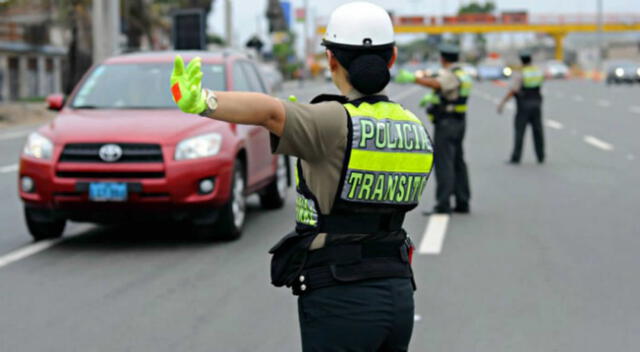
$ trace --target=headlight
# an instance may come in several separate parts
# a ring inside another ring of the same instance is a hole
[[[216,155],[220,150],[222,142],[222,136],[217,133],[211,133],[186,139],[177,144],[175,155],[175,160],[187,160],[208,157]]]
[[[622,77],[624,74],[624,69],[620,68],[616,68],[615,71],[615,75],[618,77]]]
[[[47,138],[36,132],[30,134],[28,138],[25,146],[23,150],[24,154],[35,158],[47,160],[51,158],[53,150],[53,143]]]
[[[512,73],[512,69],[509,67],[505,67],[503,70],[503,74],[506,76],[510,76]]]

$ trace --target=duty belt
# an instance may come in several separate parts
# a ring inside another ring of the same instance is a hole
[[[410,241],[399,244],[396,240],[395,242],[380,242],[336,245],[309,252],[305,266],[291,286],[294,295],[300,295],[321,288],[370,279],[397,277],[413,278],[410,264],[409,251]]]

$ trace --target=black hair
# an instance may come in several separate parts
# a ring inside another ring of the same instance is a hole
[[[520,58],[523,65],[525,65],[530,64],[532,60],[531,56],[521,56]]]
[[[365,49],[351,49],[332,46],[327,47],[333,54],[341,65],[348,71],[349,75],[348,79],[355,89],[364,94],[369,95],[382,91],[387,85],[391,79],[388,65],[393,55],[393,47]]]
[[[441,52],[441,58],[445,61],[450,63],[454,63],[458,61],[459,59],[459,54],[455,53],[447,53]]]

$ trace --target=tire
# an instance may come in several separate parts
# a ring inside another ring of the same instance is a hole
[[[278,156],[278,165],[276,171],[276,178],[260,193],[260,202],[262,207],[266,209],[275,209],[283,207],[285,203],[288,189],[291,183],[290,180],[290,171],[289,158],[286,156]]]
[[[35,241],[58,238],[62,236],[66,225],[66,219],[56,219],[49,213],[45,210],[37,210],[25,207],[24,212],[26,223],[29,231],[32,237]]]
[[[218,220],[215,227],[215,237],[224,240],[233,240],[238,239],[241,235],[246,218],[246,210],[247,212],[245,192],[246,184],[244,166],[241,160],[236,160],[233,175],[231,187],[231,196],[228,203],[223,206]]]

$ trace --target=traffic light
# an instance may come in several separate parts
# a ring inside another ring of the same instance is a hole
[[[173,46],[175,50],[206,50],[206,36],[205,32],[206,28],[206,21],[204,9],[190,9],[188,10],[181,10],[173,13],[173,25],[172,32]]]

